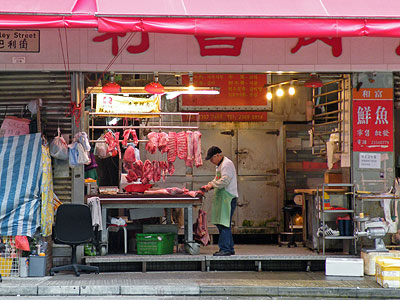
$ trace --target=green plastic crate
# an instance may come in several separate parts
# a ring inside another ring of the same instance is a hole
[[[139,232],[136,236],[137,248],[137,253],[140,255],[153,255],[172,254],[174,245],[175,233],[145,233],[141,234]]]

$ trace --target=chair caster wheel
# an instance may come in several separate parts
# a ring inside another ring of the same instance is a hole
[[[107,247],[106,246],[102,246],[100,251],[100,255],[103,256],[107,255]]]

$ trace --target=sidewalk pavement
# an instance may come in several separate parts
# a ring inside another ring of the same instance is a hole
[[[181,272],[117,273],[83,274],[79,277],[72,274],[59,273],[52,277],[4,278],[0,286],[0,296],[94,296],[127,295],[134,296],[142,295],[151,296],[259,296],[282,297],[328,297],[351,298],[396,299],[400,299],[400,289],[382,288],[377,284],[373,276],[357,277],[343,277],[325,276],[323,272],[279,272],[275,271],[255,272],[223,272],[219,271],[207,272],[179,271]]]

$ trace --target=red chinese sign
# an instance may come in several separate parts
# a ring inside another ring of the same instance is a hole
[[[340,37],[334,37],[330,38],[299,38],[297,43],[296,46],[291,49],[291,53],[296,53],[301,47],[309,45],[319,40],[326,44],[332,48],[332,55],[335,57],[339,57],[342,53],[342,41]]]
[[[126,33],[106,33],[99,36],[93,38],[94,43],[95,42],[103,42],[109,39],[111,39],[112,43],[112,55],[117,56],[120,50],[119,47],[118,41],[118,37],[122,38],[126,36]],[[141,53],[146,51],[149,47],[149,34],[146,32],[142,32],[141,43],[138,45],[129,45],[126,50],[130,53],[133,54]]]
[[[194,86],[203,87],[220,87],[220,95],[182,95],[182,106],[209,107],[217,107],[225,106],[242,107],[247,110],[251,110],[258,106],[262,106],[267,110],[271,110],[271,103],[266,98],[266,89],[264,89],[264,85],[266,82],[266,74],[204,74],[200,73],[198,74],[194,74],[193,79]],[[189,76],[183,76],[182,79],[184,86],[189,84]]]
[[[200,56],[240,56],[242,46],[244,39],[239,37],[234,38],[220,37],[207,37],[195,36],[199,44],[200,48]]]
[[[372,152],[393,152],[393,90],[390,88],[365,88],[358,91],[354,88],[353,93],[353,151]]]

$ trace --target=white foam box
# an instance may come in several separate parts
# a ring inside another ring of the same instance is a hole
[[[325,275],[330,276],[364,276],[364,262],[362,258],[326,258],[325,265]]]
[[[376,272],[376,258],[379,257],[385,256],[389,257],[393,257],[394,255],[389,252],[372,252],[368,253],[364,251],[361,252],[361,257],[364,261],[364,274],[374,276]]]
[[[376,272],[375,276],[377,283],[386,288],[400,288],[400,258],[392,257],[376,257]]]

